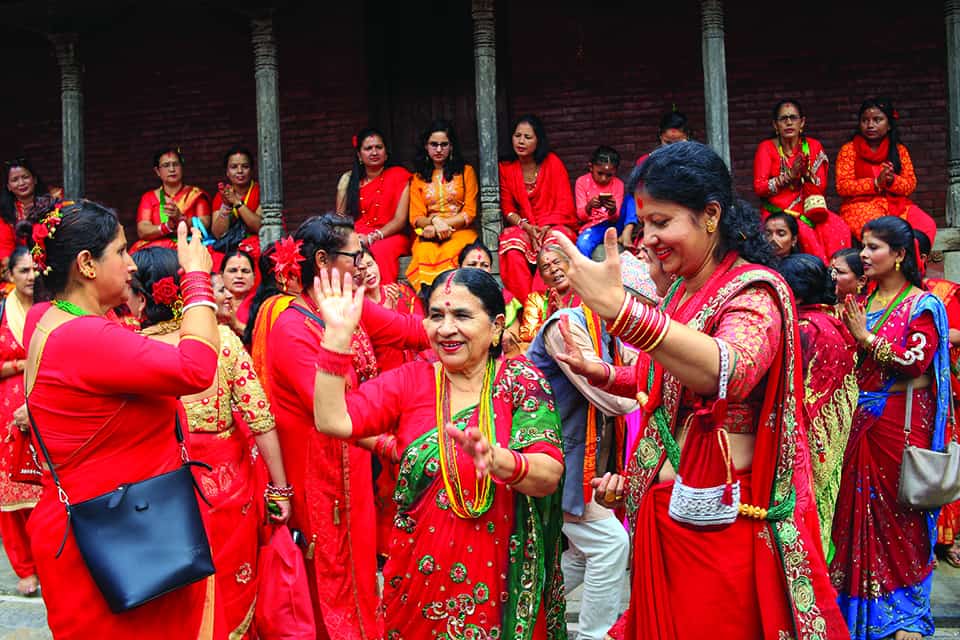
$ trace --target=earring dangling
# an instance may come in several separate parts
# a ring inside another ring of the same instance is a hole
[[[492,346],[497,348],[500,344],[502,332],[501,333],[495,334],[492,339]]]
[[[711,234],[715,232],[717,227],[717,220],[714,218],[707,218],[705,225],[707,233]]]
[[[863,284],[858,284],[857,287],[857,295],[862,294],[863,288]]]
[[[95,270],[91,269],[85,269],[81,270],[82,275],[90,279],[95,279],[97,274]]]
[[[901,269],[901,260],[897,259],[895,263],[895,270],[899,272]]]

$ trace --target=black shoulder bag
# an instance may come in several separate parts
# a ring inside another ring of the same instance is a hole
[[[210,547],[199,509],[196,493],[207,502],[191,471],[191,466],[211,467],[201,462],[189,461],[178,414],[175,421],[175,431],[183,463],[178,469],[133,483],[120,485],[114,491],[71,505],[28,407],[28,414],[35,438],[43,454],[67,514],[64,537],[56,556],[60,556],[72,526],[77,545],[90,574],[114,613],[124,612],[172,591],[210,576],[214,571]]]

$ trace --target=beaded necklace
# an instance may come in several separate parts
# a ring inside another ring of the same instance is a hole
[[[464,497],[456,456],[456,449],[452,438],[446,434],[445,425],[450,422],[450,382],[445,373],[444,367],[439,365],[436,374],[436,386],[437,408],[436,412],[440,466],[446,492],[453,512],[459,517],[465,519],[477,518],[486,512],[492,504],[491,478],[488,472],[481,478],[474,478],[473,501]],[[488,359],[480,396],[478,426],[482,435],[494,446],[495,436],[493,423],[492,396],[495,369],[493,359]]]
[[[57,299],[53,301],[53,305],[59,309],[69,314],[80,317],[81,316],[90,315],[90,313],[73,303],[66,300]]]

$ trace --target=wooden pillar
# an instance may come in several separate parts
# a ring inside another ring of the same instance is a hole
[[[274,24],[272,14],[251,19],[256,86],[258,143],[259,155],[259,176],[261,192],[262,221],[259,235],[262,247],[280,238],[283,232],[283,192],[279,114],[277,50],[274,34]]]
[[[85,189],[83,114],[82,71],[79,58],[78,35],[73,33],[51,35],[50,38],[55,48],[61,76],[63,186],[65,199],[77,199],[83,197]]]
[[[476,103],[479,151],[478,179],[479,183],[479,205],[482,230],[481,237],[484,243],[493,253],[494,273],[499,273],[497,250],[502,224],[499,197],[499,180],[497,142],[496,79],[496,29],[494,13],[494,0],[472,0],[475,72]]]
[[[957,236],[960,232],[960,163],[960,0],[945,0],[945,10],[947,61],[948,109],[948,180],[945,215],[947,228],[938,233],[937,244],[944,249],[944,274],[946,278],[955,281],[960,281],[960,248]]]
[[[702,0],[702,53],[705,100],[705,118],[707,142],[721,157],[731,167],[728,123],[728,110],[724,34],[724,14],[721,0]]]

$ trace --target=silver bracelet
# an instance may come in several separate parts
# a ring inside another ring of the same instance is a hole
[[[193,302],[187,305],[182,309],[182,313],[184,314],[191,309],[195,307],[203,306],[207,307],[211,309],[215,312],[217,311],[217,306],[215,302],[206,300],[200,300],[202,301]]]

